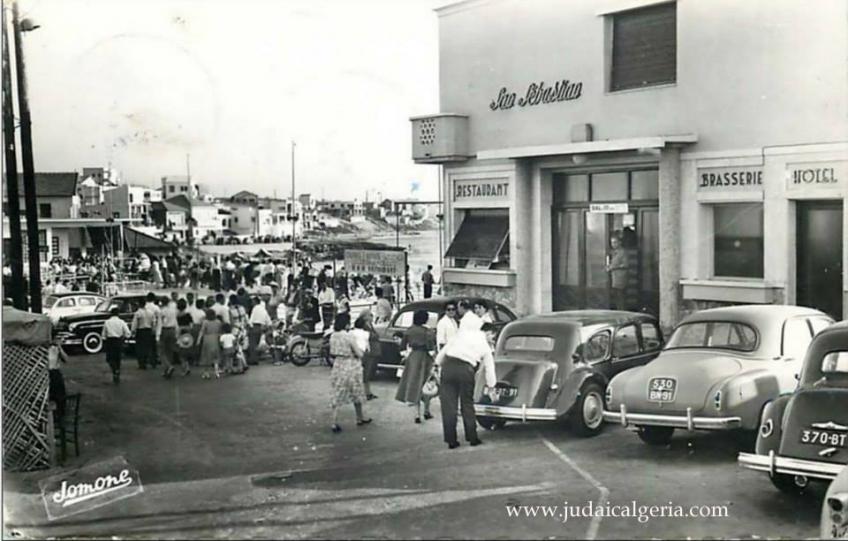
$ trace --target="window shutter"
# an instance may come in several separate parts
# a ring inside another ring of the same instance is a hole
[[[653,85],[672,83],[676,81],[676,3],[672,2],[613,15],[613,40],[611,90],[614,91]]]

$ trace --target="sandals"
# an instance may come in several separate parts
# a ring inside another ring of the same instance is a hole
[[[359,420],[356,422],[357,426],[360,426],[368,424],[372,422],[372,419],[370,418],[366,419]]]
[[[333,424],[331,428],[332,432],[334,433],[338,433],[342,431],[342,428],[337,424]]]

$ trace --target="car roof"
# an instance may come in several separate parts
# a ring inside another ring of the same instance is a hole
[[[824,356],[833,351],[848,351],[848,321],[843,321],[831,325],[820,332],[813,339],[808,349],[805,359],[805,365],[802,372],[801,386],[811,385],[819,380],[822,376],[822,361]]]
[[[574,323],[584,327],[605,324],[620,324],[635,321],[655,321],[655,318],[649,314],[638,312],[621,311],[611,310],[572,310],[570,311],[559,311],[540,314],[529,316],[522,319],[538,321],[542,320],[552,323],[560,322],[565,323]]]
[[[484,301],[490,306],[495,304],[507,308],[510,312],[514,312],[510,307],[504,304],[488,298],[471,296],[439,296],[424,300],[414,301],[403,306],[401,310],[405,311],[410,310],[424,310],[440,312],[444,309],[445,304],[449,302],[457,303],[461,300],[465,300],[473,303],[480,300]]]
[[[789,305],[758,305],[742,305],[716,308],[699,311],[684,319],[680,324],[704,321],[713,321],[725,319],[751,324],[758,327],[771,323],[777,320],[781,321],[787,318],[799,316],[828,316],[822,312],[808,307]]]
[[[98,293],[81,291],[72,292],[51,293],[46,296],[48,297],[63,298],[73,296],[91,296],[102,297],[104,296]]]

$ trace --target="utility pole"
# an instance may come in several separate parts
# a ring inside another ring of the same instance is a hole
[[[21,149],[28,237],[30,302],[30,311],[41,314],[42,308],[41,291],[38,213],[32,143],[31,120],[28,102],[24,59],[22,47],[22,33],[18,10],[18,2],[13,2],[13,26],[15,38],[15,46],[17,85],[21,131]]]
[[[296,216],[295,193],[295,148],[296,144],[294,140],[292,140],[291,147],[291,213],[290,217],[292,224],[292,272],[296,272],[297,267],[296,250]]]
[[[25,309],[25,292],[23,286],[23,265],[21,225],[20,216],[20,201],[14,126],[14,115],[11,78],[11,69],[6,11],[5,6],[2,11],[2,83],[3,105],[3,133],[6,170],[7,195],[8,203],[7,213],[9,220],[11,249],[9,256],[11,267],[11,286],[8,291],[4,291],[4,295],[11,296],[14,306],[21,310]]]

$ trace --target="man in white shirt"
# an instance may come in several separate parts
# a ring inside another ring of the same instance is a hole
[[[438,354],[435,361],[441,368],[440,398],[442,405],[442,412],[444,440],[452,450],[459,446],[456,427],[457,419],[457,404],[460,404],[466,440],[474,447],[482,443],[477,434],[473,398],[476,370],[482,364],[488,389],[494,389],[497,381],[493,356],[484,333],[480,330],[483,324],[481,319],[469,311],[461,320],[458,332]]]
[[[216,302],[211,308],[215,313],[216,315],[223,323],[230,324],[229,310],[225,303],[225,298],[222,293],[218,293],[215,297]]]
[[[267,311],[266,304],[270,297],[270,289],[267,285],[260,288],[261,301],[254,306],[251,312],[249,320],[248,339],[248,365],[254,365],[258,364],[258,347],[262,334],[273,324]]]
[[[174,370],[176,357],[179,364],[182,365],[182,357],[178,355],[177,344],[177,304],[175,298],[179,296],[174,292],[171,299],[161,310],[161,317],[159,318],[158,343],[161,350],[161,357],[165,364],[165,370],[162,377],[169,378],[172,376]],[[183,367],[184,371],[188,367]]]
[[[456,303],[452,301],[445,304],[445,311],[443,316],[437,324],[436,335],[437,350],[442,350],[445,346],[458,331],[458,325],[456,321]]]
[[[102,332],[102,337],[104,341],[104,347],[106,355],[106,361],[109,365],[112,371],[114,384],[118,384],[120,380],[121,357],[124,340],[130,338],[131,332],[127,324],[119,316],[120,310],[116,307],[111,310],[111,317],[105,321]]]

